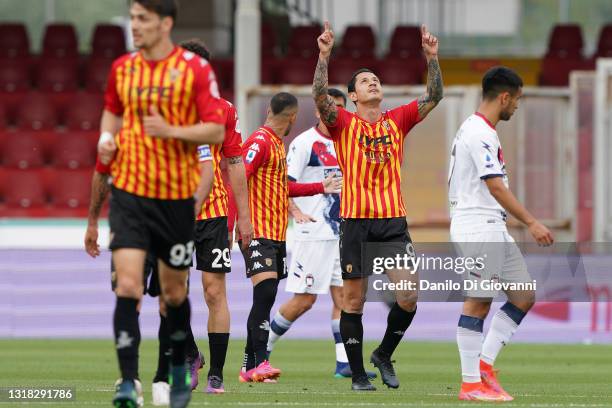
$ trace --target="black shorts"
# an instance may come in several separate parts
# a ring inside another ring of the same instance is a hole
[[[201,271],[217,273],[227,273],[231,272],[231,255],[229,245],[229,241],[227,221],[227,217],[218,217],[210,219],[197,221],[195,228],[195,238],[196,268]]]
[[[286,254],[286,245],[285,241],[279,241],[262,238],[258,238],[252,240],[248,248],[242,251],[246,266],[246,275],[248,279],[259,273],[266,272],[277,272],[279,281],[287,277]]]
[[[137,196],[113,187],[110,205],[109,221],[111,234],[110,249],[131,248],[143,249],[156,258],[160,259],[169,266],[178,269],[186,269],[191,265],[194,246],[193,236],[195,220],[193,199],[169,200],[153,199]]]
[[[405,254],[414,255],[414,250],[407,226],[406,218],[402,217],[394,218],[366,219],[351,218],[341,219],[340,228],[340,261],[343,279],[352,279],[370,276],[373,272],[373,267],[370,263],[373,257],[379,256],[392,257]]]
[[[152,297],[158,297],[161,293],[158,270],[158,263],[156,258],[147,252],[143,274],[143,280],[144,294],[148,294]],[[111,288],[114,292],[116,288],[116,273],[112,259],[111,260]]]

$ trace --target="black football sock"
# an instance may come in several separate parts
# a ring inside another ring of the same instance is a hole
[[[223,379],[223,369],[225,362],[229,338],[229,333],[208,333],[210,356],[210,366],[208,376],[214,375]]]
[[[115,341],[115,345],[122,379],[127,380],[133,380],[138,378],[138,359],[139,353],[140,335],[137,306],[139,301],[136,299],[121,297],[117,297],[113,321]]]
[[[190,303],[187,297],[182,304],[176,307],[167,304],[167,309],[168,327],[170,340],[172,351],[171,361],[174,366],[185,364],[186,360],[186,350],[188,331],[190,324]]]
[[[153,382],[168,382],[169,364],[171,353],[171,348],[169,335],[167,318],[160,314],[160,323],[158,331],[158,337],[159,345],[157,370]]]
[[[406,311],[399,306],[398,303],[394,303],[388,314],[387,321],[387,326],[385,334],[379,347],[378,346],[378,351],[382,353],[387,357],[391,356],[400,342],[405,332],[410,325],[416,313],[416,309],[411,312]]]
[[[270,317],[270,313],[276,297],[278,284],[278,279],[267,279],[254,286],[253,291],[253,304],[247,325],[250,333],[255,357],[255,365],[257,366],[267,359],[267,348],[270,326],[269,321]]]
[[[186,345],[185,343],[186,357],[194,359],[198,356],[199,350],[195,340],[191,325],[190,323],[187,330]]]
[[[347,313],[342,310],[340,320],[340,332],[342,337],[345,350],[348,358],[352,373],[352,378],[356,379],[360,377],[366,376],[363,361],[363,336],[362,313]]]
[[[243,360],[243,366],[245,369],[247,371],[255,367],[255,357],[252,344],[252,337],[247,324],[247,338],[246,343]]]

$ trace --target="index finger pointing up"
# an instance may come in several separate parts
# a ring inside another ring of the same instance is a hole
[[[324,23],[324,32],[330,31],[330,26],[329,21],[326,20]]]
[[[424,35],[429,32],[428,31],[427,28],[425,24],[422,24],[421,27],[421,34]]]

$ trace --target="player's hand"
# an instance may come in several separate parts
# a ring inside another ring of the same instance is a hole
[[[117,147],[115,143],[114,138],[112,138],[102,143],[98,144],[98,156],[102,164],[106,165],[110,164],[114,157],[117,151]]]
[[[85,236],[84,243],[86,252],[93,258],[94,258],[100,255],[100,247],[97,242],[98,238],[98,229],[97,225],[88,225]]]
[[[540,246],[551,246],[554,242],[554,238],[550,230],[540,222],[536,221],[529,225],[528,230],[532,236]]]
[[[228,247],[230,250],[231,251],[233,247],[233,241],[234,237],[233,236],[233,232],[229,231],[228,232]]]
[[[156,106],[150,106],[150,115],[143,118],[143,122],[145,133],[149,135],[154,137],[167,138],[172,138],[172,126],[166,122],[162,115],[158,112]]]
[[[251,241],[254,233],[254,230],[250,220],[248,217],[238,217],[236,224],[239,234],[241,238],[241,246],[243,250],[247,249]]]
[[[438,39],[430,33],[425,25],[421,25],[421,29],[422,43],[422,47],[426,57],[432,57],[437,56],[438,52]]]
[[[294,211],[293,209],[292,215],[296,223],[301,224],[303,224],[311,222],[316,222],[316,219],[309,215],[304,213],[300,210],[299,209],[295,209]]]
[[[334,44],[334,35],[332,30],[331,30],[329,22],[325,20],[324,25],[324,31],[317,39],[318,46],[320,51],[320,54],[325,57],[329,57]]]
[[[325,178],[323,182],[324,190],[324,194],[337,194],[341,192],[342,184],[342,177],[338,177],[331,173],[329,176]]]

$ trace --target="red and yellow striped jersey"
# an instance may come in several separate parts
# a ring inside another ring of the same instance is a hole
[[[213,164],[214,177],[211,191],[207,199],[203,203],[201,211],[197,216],[197,220],[202,220],[219,217],[228,216],[228,194],[223,181],[221,163],[222,156],[227,157],[241,156],[242,152],[241,147],[242,140],[239,125],[237,112],[234,106],[228,101],[221,99],[221,104],[224,105],[225,117],[225,137],[222,144],[212,145],[210,147]]]
[[[264,126],[255,131],[245,142],[242,149],[248,183],[250,213],[254,231],[253,238],[263,238],[280,241],[285,241],[288,221],[288,184],[285,146],[281,138],[275,134],[271,128]]]
[[[405,217],[406,213],[401,193],[401,173],[400,169],[403,159],[403,147],[404,139],[409,130],[420,121],[417,100],[410,103],[385,112],[377,122],[371,123],[339,107],[336,124],[327,126],[334,141],[338,162],[343,174],[343,182],[339,215],[343,218],[382,218]]]
[[[202,122],[224,123],[223,109],[219,104],[219,95],[214,73],[207,61],[179,47],[175,47],[167,58],[157,61],[148,61],[138,52],[119,57],[113,64],[108,78],[105,96],[105,109],[122,118],[122,128],[115,137],[118,151],[110,169],[115,187],[139,196],[160,199],[185,199],[193,196],[199,179],[199,170],[196,145],[173,139],[154,138],[143,131],[143,119],[154,106],[170,125],[187,126]]]

